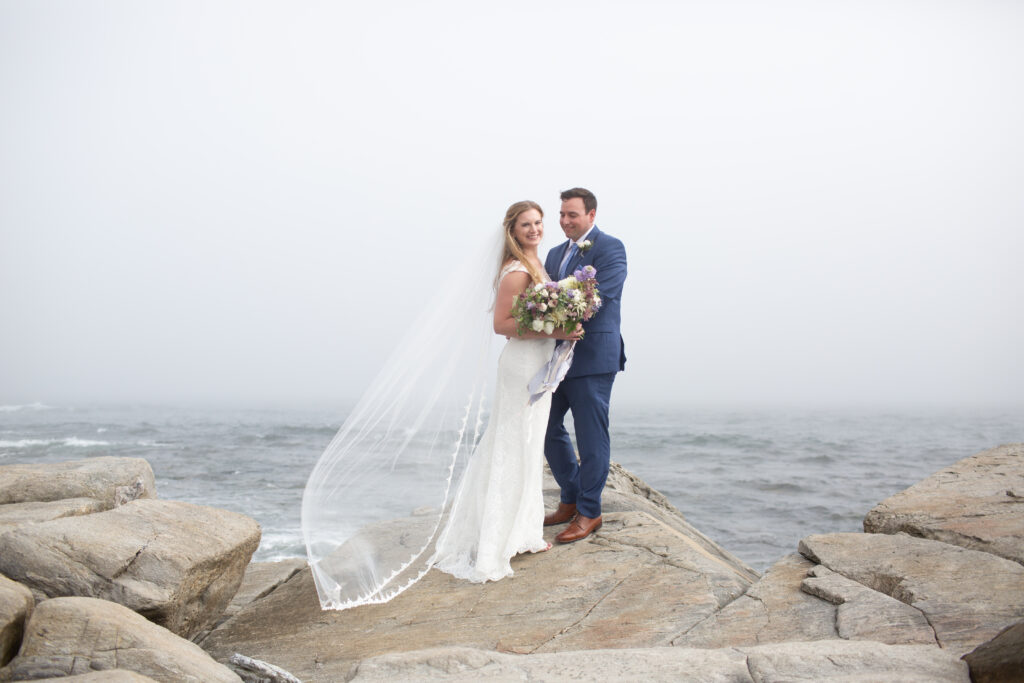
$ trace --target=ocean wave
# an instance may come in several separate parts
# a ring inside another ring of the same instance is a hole
[[[254,555],[254,559],[263,562],[281,561],[280,560],[306,557],[306,550],[302,533],[300,528],[287,525],[275,530],[267,529],[263,536],[259,547]]]
[[[254,561],[265,562],[277,562],[286,560],[303,559],[307,559],[303,547],[297,546],[293,549],[286,549],[276,552],[268,550],[263,554],[259,555],[263,551],[263,547],[258,551],[254,555]]]
[[[0,413],[9,412],[14,412],[24,410],[48,410],[52,408],[37,401],[36,403],[20,405],[0,405]]]
[[[744,450],[757,450],[761,451],[772,448],[773,444],[771,440],[741,434],[727,433],[703,433],[697,434],[689,433],[675,436],[665,440],[666,443],[675,443],[679,445],[704,447],[729,448]]]
[[[812,487],[808,487],[792,482],[768,481],[756,481],[753,486],[759,491],[771,493],[789,493],[798,494],[816,490]]]
[[[819,454],[803,456],[798,458],[795,462],[802,464],[830,464],[837,461],[837,459],[826,453],[819,453]]]
[[[27,448],[37,446],[41,446],[60,445],[72,447],[81,447],[108,446],[110,442],[80,439],[76,437],[71,437],[62,439],[23,439],[15,441],[5,440],[0,441],[0,448]]]
[[[107,446],[111,443],[105,441],[78,439],[77,437],[71,437],[63,440],[63,445],[68,446],[80,447],[103,446]]]
[[[25,448],[35,446],[41,446],[48,445],[54,442],[48,440],[28,439],[24,439],[15,441],[4,440],[0,440],[0,448]]]

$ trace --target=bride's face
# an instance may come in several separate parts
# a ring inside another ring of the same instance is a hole
[[[529,209],[518,216],[513,231],[513,235],[519,245],[525,249],[531,247],[538,248],[542,240],[544,231],[543,224],[543,220],[540,212],[535,209]]]

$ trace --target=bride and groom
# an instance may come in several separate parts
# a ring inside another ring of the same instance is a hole
[[[609,400],[616,373],[624,368],[625,358],[620,329],[621,294],[627,270],[623,243],[595,226],[597,202],[593,193],[578,187],[561,193],[560,225],[568,240],[550,250],[543,264],[537,251],[544,235],[542,208],[533,201],[518,202],[509,207],[504,220],[504,247],[498,268],[493,324],[495,333],[509,338],[498,361],[497,383],[487,427],[473,453],[451,505],[449,517],[439,537],[431,563],[441,570],[469,581],[497,580],[512,574],[510,559],[520,552],[540,552],[550,548],[543,535],[543,527],[569,523],[554,539],[564,544],[585,538],[602,527],[601,497],[610,465]],[[518,332],[512,310],[514,297],[538,283],[561,278],[588,264],[595,268],[603,305],[594,316],[571,333]],[[550,358],[557,341],[577,341],[571,366],[556,391],[530,404],[528,383]],[[543,454],[561,491],[558,509],[545,517],[542,494]],[[563,418],[571,411],[580,455],[578,459]]]

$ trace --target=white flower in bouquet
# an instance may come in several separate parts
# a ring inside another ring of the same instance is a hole
[[[511,313],[516,321],[519,335],[528,330],[552,334],[557,328],[571,334],[579,322],[589,321],[601,305],[596,282],[596,270],[591,266],[585,266],[559,282],[538,283],[515,297]]]

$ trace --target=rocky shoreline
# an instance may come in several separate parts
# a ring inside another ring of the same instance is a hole
[[[435,571],[389,603],[335,612],[321,611],[305,560],[250,564],[261,534],[256,521],[224,510],[157,498],[152,469],[144,459],[95,458],[56,465],[0,465],[0,680],[138,681],[617,680],[769,681],[1024,681],[1024,444],[1009,444],[967,457],[879,504],[865,516],[864,532],[809,535],[761,576],[690,525],[662,495],[616,465],[606,488],[604,527],[590,539],[514,559],[515,576],[496,583],[470,584]],[[557,492],[550,480],[545,492],[552,506]]]

